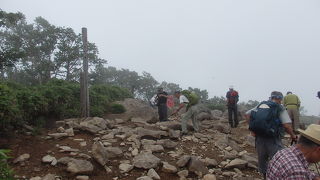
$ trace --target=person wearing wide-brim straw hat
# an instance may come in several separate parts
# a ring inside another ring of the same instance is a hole
[[[268,166],[266,179],[270,180],[295,179],[320,180],[319,174],[317,175],[309,170],[308,167],[310,163],[316,163],[320,162],[320,125],[314,124],[310,124],[306,130],[299,129],[300,136],[299,140],[297,144],[288,148],[286,148],[276,153],[273,157]]]

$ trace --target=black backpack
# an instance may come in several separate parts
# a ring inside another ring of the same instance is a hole
[[[249,130],[255,133],[256,135],[266,137],[280,137],[283,129],[282,124],[279,118],[282,109],[281,105],[278,104],[272,101],[263,101],[258,105],[256,109],[252,110],[250,115]],[[266,107],[262,107],[262,105],[265,106],[266,104]]]

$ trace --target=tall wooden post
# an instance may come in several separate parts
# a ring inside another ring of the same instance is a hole
[[[87,28],[82,28],[82,32],[83,50],[84,55],[83,58],[83,72],[81,72],[80,77],[80,84],[81,88],[80,92],[81,104],[81,116],[84,117],[89,117],[89,99],[88,80],[88,57],[87,53],[88,49],[87,36]]]

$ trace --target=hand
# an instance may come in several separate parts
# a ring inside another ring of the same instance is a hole
[[[291,134],[291,138],[293,142],[297,142],[298,138],[298,136],[294,135],[293,137]]]

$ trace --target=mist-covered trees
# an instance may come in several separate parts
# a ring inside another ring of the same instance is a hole
[[[81,36],[81,34],[77,34],[70,28],[58,27],[49,23],[47,20],[41,17],[37,17],[32,24],[28,24],[23,14],[21,13],[7,13],[1,10],[0,11],[0,42],[0,62],[1,78],[7,80],[12,80],[24,84],[33,85],[42,84],[49,81],[52,78],[60,78],[69,81],[79,79],[79,72],[81,68],[81,62],[83,55]],[[98,57],[98,49],[94,43],[88,43],[88,58],[90,67],[92,68],[100,63],[105,63],[107,61]]]

